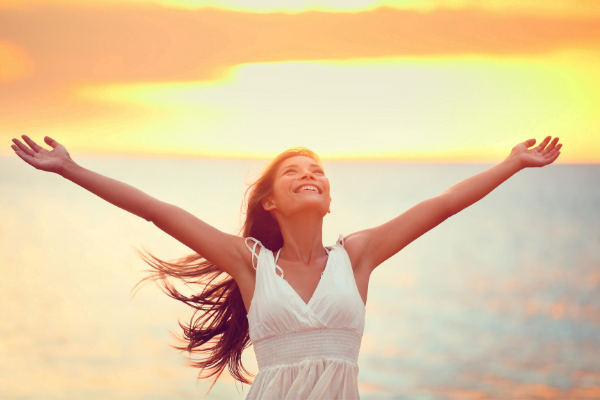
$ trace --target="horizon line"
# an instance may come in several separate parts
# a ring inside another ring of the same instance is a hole
[[[127,154],[129,155],[110,153],[83,153],[75,157],[85,159],[137,159],[190,160],[253,161],[260,161],[269,162],[277,156],[276,154],[271,157],[233,156],[182,155],[150,154]],[[371,157],[333,157],[319,156],[322,162],[355,162],[378,163],[394,163],[417,164],[498,164],[504,160],[464,159],[439,159],[423,158],[383,157],[379,158]],[[600,165],[600,160],[596,161],[583,160],[581,161],[555,162],[552,164],[567,165]],[[0,157],[4,157],[8,158],[14,155],[9,152],[0,152]],[[20,159],[16,154],[14,156]]]

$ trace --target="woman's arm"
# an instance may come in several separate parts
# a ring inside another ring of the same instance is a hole
[[[437,196],[421,202],[394,219],[377,227],[358,232],[346,238],[348,253],[356,267],[365,269],[370,272],[384,261],[398,252],[407,245],[451,216],[459,212],[480,200],[521,169],[529,167],[541,167],[552,163],[559,155],[562,144],[557,145],[558,137],[549,144],[551,137],[547,137],[540,145],[533,149],[528,149],[535,144],[535,139],[531,139],[518,145],[513,148],[510,155],[502,162],[482,172],[464,180],[454,185]]]
[[[159,228],[167,233],[235,277],[241,269],[251,265],[243,239],[237,236],[224,233],[202,221],[190,213],[174,205],[163,202],[130,185],[102,175],[81,166],[73,161],[64,146],[47,136],[43,140],[54,149],[49,151],[38,145],[24,134],[23,138],[30,148],[15,138],[12,148],[20,158],[37,169],[58,174],[116,206],[155,224]]]

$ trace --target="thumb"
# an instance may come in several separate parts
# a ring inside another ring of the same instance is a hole
[[[536,143],[536,139],[530,139],[522,143],[528,148],[532,146]]]
[[[59,144],[58,142],[48,136],[45,136],[44,139],[45,143],[46,143],[52,147],[52,148],[56,148]]]

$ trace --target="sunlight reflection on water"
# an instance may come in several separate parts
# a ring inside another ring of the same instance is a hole
[[[543,169],[522,171],[480,202],[427,233],[377,269],[371,278],[365,332],[359,361],[362,398],[456,399],[461,398],[600,398],[600,365],[596,360],[600,350],[600,211],[600,166],[553,165]],[[0,398],[91,399],[187,399],[203,397],[210,385],[196,382],[197,371],[185,366],[186,358],[168,345],[175,343],[168,330],[179,333],[177,319],[188,319],[191,311],[163,295],[154,285],[147,285],[129,302],[130,290],[144,275],[145,264],[133,251],[143,246],[165,260],[192,252],[145,221],[111,205],[58,176],[33,170],[14,157],[0,157],[0,322]],[[326,162],[332,186],[332,214],[327,216],[324,231],[325,244],[333,243],[340,232],[346,234],[385,222],[415,204],[488,167],[484,165],[464,165]],[[178,205],[228,233],[238,232],[240,205],[249,169],[263,165],[257,161],[84,159],[79,164],[132,185],[160,199]],[[238,392],[231,377],[223,375],[207,398],[216,399],[243,398],[249,389]],[[243,357],[250,371],[257,372],[251,349]]]

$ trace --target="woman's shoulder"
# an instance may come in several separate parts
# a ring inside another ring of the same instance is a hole
[[[336,243],[336,246],[342,248],[347,254],[354,270],[362,265],[364,260],[367,258],[365,253],[368,246],[368,235],[363,231],[359,231],[346,236],[340,235],[340,237]]]
[[[244,238],[247,249],[251,252],[254,257],[255,254],[258,258],[259,254],[263,251],[270,252],[270,250],[263,245],[259,240],[253,237],[246,237]]]
[[[246,247],[253,253],[259,254],[263,247],[262,243],[257,239],[253,237],[245,237],[244,239]]]

